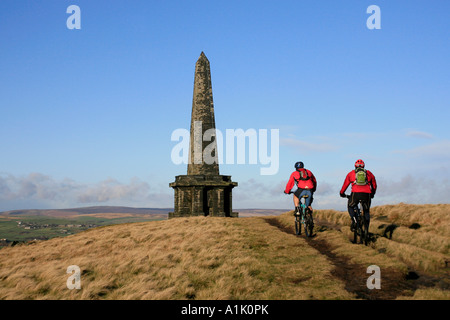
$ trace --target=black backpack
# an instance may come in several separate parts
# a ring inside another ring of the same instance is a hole
[[[310,179],[310,175],[309,177],[308,173],[306,169],[300,169],[299,171],[298,169],[300,177],[299,180],[304,180],[302,181],[308,180]]]

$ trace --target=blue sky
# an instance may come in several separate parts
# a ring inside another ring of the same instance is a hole
[[[233,194],[233,208],[291,208],[292,200],[282,192],[296,161],[302,161],[316,175],[319,185],[314,204],[316,208],[345,209],[345,200],[339,198],[339,190],[346,175],[361,157],[380,183],[373,205],[392,203],[448,203],[450,172],[449,86],[450,54],[448,19],[450,3],[446,1],[170,1],[1,0],[0,8],[0,210],[73,207],[96,205],[120,205],[138,207],[173,207],[173,191],[168,185],[177,175],[186,174],[186,166],[173,164],[170,151],[177,143],[170,140],[172,132],[179,128],[189,129],[195,62],[203,50],[210,61],[217,128],[223,132],[227,129],[279,129],[280,137],[278,174],[260,175],[261,165],[222,165],[220,171],[239,183]],[[381,8],[381,30],[369,30],[365,22],[370,16],[365,10],[373,3]],[[75,4],[81,8],[81,30],[68,30],[66,8]]]

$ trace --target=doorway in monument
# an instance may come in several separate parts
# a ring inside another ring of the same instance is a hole
[[[231,212],[231,188],[225,188],[224,193],[224,208],[225,216],[228,217],[230,216]]]
[[[214,188],[208,187],[204,187],[203,190],[203,212],[205,216],[209,216],[210,214],[212,198],[211,199],[212,193],[212,189]]]

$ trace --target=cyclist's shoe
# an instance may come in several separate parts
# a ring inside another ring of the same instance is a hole
[[[300,211],[298,207],[297,206],[294,210],[294,211],[293,215],[296,216],[300,216]]]
[[[350,228],[351,232],[354,232],[356,228],[356,224],[355,221],[352,220],[352,222]]]

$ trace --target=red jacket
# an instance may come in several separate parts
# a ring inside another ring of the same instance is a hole
[[[356,185],[355,182],[356,178],[354,169],[347,174],[340,192],[341,194],[345,192],[349,185],[352,184],[351,192],[371,193],[375,194],[376,192],[377,186],[375,177],[369,170],[365,171],[367,172],[367,179],[368,183],[367,184],[362,186],[360,185]]]
[[[315,177],[310,170],[304,169],[300,169],[296,171],[295,171],[291,174],[290,178],[286,186],[285,193],[289,193],[293,187],[296,182],[297,182],[297,187],[301,189],[311,189],[312,192],[315,192],[317,187],[317,182]],[[300,171],[304,171],[308,174],[309,178],[308,180],[300,180]]]

